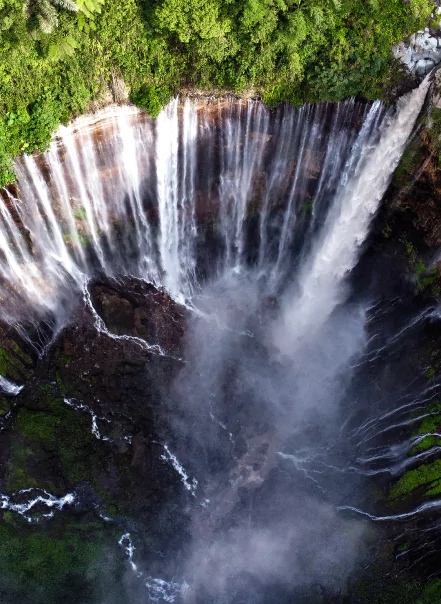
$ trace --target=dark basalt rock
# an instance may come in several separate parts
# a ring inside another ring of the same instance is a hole
[[[114,283],[97,282],[90,286],[91,295],[94,306],[104,321],[108,330],[117,335],[125,335],[141,338],[151,345],[159,345],[167,355],[179,357],[182,353],[182,344],[187,316],[187,310],[179,305],[164,291],[156,289],[153,285],[137,280],[131,280],[129,289],[125,281]]]
[[[28,572],[27,578],[20,590],[11,583],[7,589],[0,580],[0,596],[3,602],[40,602],[38,596],[28,601],[42,571],[49,573],[55,551],[65,532],[80,531],[83,524],[93,521],[94,529],[84,533],[85,544],[103,544],[103,549],[96,553],[96,563],[108,556],[121,558],[113,570],[127,575],[131,572],[118,540],[125,531],[135,535],[138,559],[165,579],[173,575],[175,558],[185,543],[187,516],[181,507],[181,500],[189,496],[171,463],[162,457],[164,442],[169,442],[169,428],[161,408],[166,387],[182,366],[181,355],[187,313],[166,294],[149,285],[126,279],[117,285],[101,282],[90,285],[91,296],[109,329],[115,329],[118,336],[133,336],[161,346],[162,354],[129,337],[115,338],[96,329],[97,318],[85,304],[78,304],[69,324],[60,333],[44,358],[31,360],[29,370],[19,376],[27,379],[23,390],[7,408],[11,419],[4,425],[0,445],[0,492],[9,495],[28,488],[42,489],[58,498],[73,492],[77,498],[75,506],[57,513],[52,520],[29,526],[17,513],[0,510],[0,528],[7,522],[0,551],[0,558],[14,542],[18,530],[23,543],[30,537],[46,545],[42,560]],[[45,601],[55,602],[71,580],[76,581],[85,570],[75,562],[77,554],[73,550],[67,556],[75,567],[61,574],[57,591]],[[22,571],[5,563],[1,571],[12,576]],[[144,592],[127,601],[142,602],[146,595],[145,587],[138,581]],[[62,598],[67,602],[78,602],[73,592]],[[82,585],[79,593],[88,594],[91,588]],[[38,505],[29,517],[39,512]]]

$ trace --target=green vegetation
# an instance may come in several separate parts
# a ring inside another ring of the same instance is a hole
[[[6,512],[0,525],[0,602],[20,602],[20,604],[57,604],[61,602],[72,603],[91,604],[98,601],[105,601],[111,604],[126,604],[130,601],[125,593],[123,576],[126,569],[125,562],[116,542],[121,533],[114,534],[100,523],[86,515],[72,519],[53,519],[50,525],[40,525],[30,526],[14,514]]]
[[[427,487],[424,494],[428,496],[437,494],[441,492],[441,460],[437,460],[428,464],[423,464],[417,468],[406,472],[391,488],[389,494],[389,499],[395,499],[402,496],[407,496],[418,488],[425,486]]]
[[[429,270],[422,261],[414,245],[404,237],[400,241],[404,246],[407,257],[415,275],[416,287],[415,292],[416,294],[428,291],[435,297],[439,297],[440,293],[439,275],[436,268]]]
[[[64,234],[63,237],[64,240],[67,245],[72,246],[79,243],[83,246],[87,246],[90,242],[89,237],[81,235],[75,232],[76,233],[70,234]]]
[[[375,576],[369,579],[364,579],[358,582],[355,586],[355,601],[358,604],[438,604],[441,600],[441,580],[436,579],[427,584],[413,580],[408,581],[402,580],[402,582],[394,584],[388,576],[386,580]],[[378,570],[379,575],[382,571]]]
[[[70,485],[75,485],[83,481],[95,482],[94,457],[97,453],[97,441],[91,432],[90,417],[86,414],[79,413],[65,404],[62,399],[58,398],[49,391],[43,393],[42,409],[35,409],[20,408],[14,420],[13,427],[17,434],[11,452],[10,470],[8,476],[8,491],[11,492],[32,486],[40,486],[53,490],[57,488],[53,483],[47,484],[44,477],[39,476],[37,460],[49,456],[60,465],[58,472]]]
[[[440,578],[432,581],[427,585],[422,593],[418,598],[415,604],[434,604],[441,601],[441,582]]]
[[[437,153],[438,161],[441,165],[441,109],[434,106],[431,114],[427,124],[427,133],[429,134],[434,151]]]
[[[12,444],[10,452],[8,477],[7,484],[7,489],[9,493],[17,492],[23,489],[35,487],[39,486],[38,481],[31,475],[30,470],[31,463],[34,458],[34,452],[32,448],[25,445],[23,442],[17,441]]]
[[[422,153],[419,139],[414,139],[406,148],[402,156],[399,164],[395,171],[394,176],[394,180],[400,184],[404,175],[411,175],[415,168],[421,163],[422,159]]]
[[[7,397],[0,397],[0,417],[5,415],[11,410],[12,406],[11,399]]]
[[[438,279],[438,272],[436,268],[429,270],[427,268],[420,260],[416,267],[417,287],[416,291],[418,293],[423,291],[427,288],[436,284]]]
[[[98,98],[116,81],[124,80],[134,101],[155,116],[165,102],[182,86],[229,89],[239,92],[253,87],[271,106],[288,99],[292,103],[332,101],[359,94],[370,99],[384,95],[394,73],[390,50],[394,44],[426,23],[433,5],[431,0],[247,0],[75,0],[0,0],[0,186],[14,179],[11,158],[21,153],[45,148],[55,128],[74,115],[85,111],[90,100]]]
[[[75,12],[78,11],[78,5],[72,0],[24,0],[24,5],[25,15],[28,20],[33,19],[34,23],[38,25],[42,32],[49,33],[58,25],[58,17],[56,7],[57,5],[61,7]]]
[[[102,545],[98,543],[94,544],[88,542],[78,536],[68,536],[62,539],[55,539],[40,531],[33,531],[24,536],[21,531],[15,531],[3,523],[0,527],[0,570],[2,577],[2,582],[7,579],[12,570],[15,581],[19,580],[24,582],[23,587],[29,588],[29,583],[35,587],[38,594],[42,589],[41,581],[44,576],[44,589],[48,591],[48,595],[53,598],[63,578],[66,579],[70,574],[75,575],[86,574],[92,562],[98,559],[104,560],[104,554]]]
[[[151,116],[156,117],[160,112],[163,106],[170,100],[171,96],[169,88],[165,86],[161,87],[153,85],[142,85],[139,90],[131,94],[131,100],[138,106],[145,109]]]
[[[85,218],[87,218],[85,210],[82,208],[80,208],[74,212],[76,213],[74,214],[77,219],[82,221],[87,219]]]
[[[301,214],[303,218],[304,218],[312,213],[312,209],[313,209],[312,203],[308,201],[309,202],[304,202],[301,208]]]
[[[425,487],[422,493],[426,496],[435,495],[441,493],[441,460],[437,460],[427,464],[423,464],[416,468],[406,472],[394,483],[389,492],[389,499],[394,499],[404,496],[408,496],[417,489]],[[422,419],[417,428],[413,431],[412,436],[427,435],[416,445],[410,450],[409,455],[411,456],[441,444],[441,439],[435,435],[441,432],[441,403],[435,401],[433,405],[425,411],[430,414]],[[426,371],[426,375],[431,379],[438,371],[438,365],[435,369],[431,367]],[[421,412],[416,412],[416,418]]]
[[[427,434],[418,444],[413,447],[409,453],[411,456],[428,449],[436,445],[441,444],[441,439],[431,433],[440,433],[441,427],[441,404],[438,402],[431,406],[426,412],[431,414],[422,420],[418,427],[412,434],[412,436],[424,435]],[[430,367],[424,374],[431,380],[438,372],[439,368],[437,362],[436,367]]]
[[[10,493],[32,487],[41,487],[58,496],[64,495],[67,489],[74,489],[81,483],[88,483],[102,500],[104,508],[115,503],[114,497],[102,483],[102,470],[109,461],[111,447],[109,443],[98,440],[92,432],[91,414],[78,411],[67,405],[60,396],[58,388],[64,391],[66,388],[57,374],[57,385],[52,383],[40,384],[32,403],[32,408],[22,407],[16,409],[12,424],[13,434],[6,478],[6,491]],[[119,454],[115,459],[115,472],[118,477],[118,482],[123,490],[130,471],[130,455]],[[120,434],[116,433],[111,435],[120,439]]]
[[[414,455],[418,453],[429,449],[437,445],[441,444],[441,439],[436,436],[429,435],[423,438],[418,444],[413,447],[409,453],[409,455]]]
[[[7,340],[3,342],[4,347],[0,349],[0,375],[18,381],[29,376],[29,367],[32,363],[32,359],[27,354],[22,351],[14,341],[10,340]]]

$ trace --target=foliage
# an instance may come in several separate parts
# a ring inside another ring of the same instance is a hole
[[[12,179],[10,158],[24,151],[31,152],[45,148],[58,124],[86,110],[89,101],[100,96],[117,76],[123,78],[131,91],[132,99],[155,116],[170,96],[182,86],[215,87],[241,92],[246,88],[253,88],[260,92],[266,102],[272,106],[286,100],[296,104],[306,101],[336,101],[359,93],[369,99],[384,96],[392,64],[391,46],[425,24],[433,6],[429,0],[296,0],[77,0],[75,13],[72,0],[27,0],[27,10],[23,11],[23,0],[0,0],[0,186]],[[38,16],[52,14],[52,29],[41,27]]]
[[[87,17],[92,18],[94,13],[100,13],[103,5],[105,0],[76,0],[77,8]]]
[[[390,499],[395,499],[402,496],[407,496],[418,488],[425,487],[425,495],[429,496],[437,494],[441,492],[441,460],[437,460],[428,464],[423,464],[412,470],[405,472],[403,476],[394,484],[390,491],[389,495]]]
[[[25,14],[28,19],[34,17],[35,17],[39,27],[43,33],[50,33],[58,24],[58,19],[57,6],[74,12],[78,11],[78,7],[74,0],[25,0],[24,5]]]
[[[20,602],[20,604],[58,604],[62,602],[69,604],[77,603],[86,604],[104,601],[110,604],[126,604],[130,601],[125,592],[123,576],[125,568],[124,560],[117,548],[117,538],[120,534],[113,535],[103,524],[86,515],[72,519],[52,519],[50,526],[40,523],[32,526],[19,519],[16,514],[5,512],[0,527],[0,602]]]
[[[169,101],[171,97],[169,89],[166,87],[158,87],[154,85],[148,86],[143,85],[142,87],[131,95],[131,99],[136,105],[145,109],[151,116],[156,117],[160,112],[163,106]]]
[[[427,131],[430,137],[433,148],[436,153],[437,153],[440,164],[441,162],[441,109],[434,106],[432,109],[432,112],[427,125]]]

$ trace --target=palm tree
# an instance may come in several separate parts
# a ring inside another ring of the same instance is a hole
[[[24,4],[24,8],[27,15],[29,17],[33,15],[37,18],[40,28],[43,33],[50,33],[58,23],[58,19],[56,6],[72,11],[78,12],[78,6],[74,0],[25,0]]]

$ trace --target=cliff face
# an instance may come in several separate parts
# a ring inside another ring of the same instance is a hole
[[[391,184],[383,202],[376,228],[383,230],[383,235],[386,240],[400,241],[405,238],[415,245],[414,254],[409,254],[415,261],[415,254],[422,254],[426,260],[430,257],[430,261],[436,261],[436,253],[441,245],[441,166],[440,162],[441,142],[441,71],[436,70],[433,75],[432,88],[413,134],[402,157],[401,161],[394,174]]]
[[[23,391],[16,397],[3,396],[1,400],[0,493],[1,570],[0,595],[3,602],[77,601],[80,592],[84,601],[128,602],[144,600],[147,591],[134,572],[130,573],[124,543],[117,545],[121,535],[133,532],[135,525],[140,544],[139,554],[147,563],[161,551],[168,563],[163,570],[152,564],[165,580],[173,575],[173,560],[179,548],[187,519],[184,511],[176,509],[186,492],[165,448],[169,438],[163,390],[182,366],[182,341],[187,313],[165,294],[148,285],[127,279],[116,283],[101,281],[89,286],[91,304],[79,303],[68,326],[59,334],[43,359],[11,330],[2,337],[2,376],[26,383]],[[152,343],[150,348],[140,337]]]
[[[90,594],[90,601],[119,602],[142,602],[145,598],[126,570],[129,536],[117,547],[122,535],[138,533],[139,555],[148,569],[165,578],[172,591],[174,570],[179,567],[182,545],[188,537],[194,483],[191,475],[174,459],[167,392],[173,379],[186,364],[185,345],[189,312],[160,290],[132,278],[113,280],[95,279],[75,306],[68,325],[56,333],[49,349],[36,349],[7,325],[0,325],[0,374],[10,381],[26,385],[17,397],[5,394],[0,400],[0,465],[1,521],[0,571],[9,579],[0,586],[0,594],[6,602],[76,602],[77,592]],[[398,297],[406,313],[436,305],[441,297],[438,256],[441,245],[441,178],[438,106],[440,91],[437,79],[429,102],[390,185],[360,266],[355,271],[356,294],[384,277],[377,289],[388,303]],[[441,406],[437,399],[426,404],[431,423],[415,421],[413,457],[408,471],[374,484],[366,499],[385,514],[404,513],[436,497],[440,491],[441,473],[436,449],[441,441]],[[395,359],[386,358],[357,378],[368,381],[378,395],[398,387],[387,372],[396,365],[401,373],[420,372],[425,388],[434,387],[441,372],[441,331],[433,323],[408,339],[412,345]],[[205,224],[205,250],[218,245],[212,236],[217,198],[211,206],[203,189],[195,192],[199,200],[197,218]],[[254,450],[249,451],[254,473],[274,441],[261,410],[258,423],[251,428],[259,435]],[[411,532],[418,527],[416,522],[407,526],[396,546],[387,545],[378,557],[390,573],[398,572],[394,559],[399,547],[416,544]],[[302,196],[315,184],[323,154],[305,149]],[[314,592],[308,602],[387,602],[379,592],[373,600],[367,588],[360,596],[355,585],[349,599]],[[232,502],[245,517],[253,505],[267,521],[266,498],[249,491]],[[249,230],[253,231],[253,218],[263,204],[260,193],[263,180],[259,173],[253,186],[255,193],[249,208]],[[229,361],[224,388],[236,394],[242,387],[233,362]],[[246,459],[247,445],[238,427],[232,460]],[[277,490],[285,480],[287,494],[292,480],[271,474],[261,490]],[[209,461],[227,475],[227,454],[211,450]],[[231,393],[231,400],[240,400],[236,416],[242,421],[256,409]],[[32,341],[47,341],[51,328],[30,326]],[[110,181],[120,166],[103,163],[99,167],[101,179]],[[266,308],[256,314],[256,322],[277,310],[277,299],[265,300]],[[103,146],[106,136],[106,123],[92,129],[93,139]],[[47,578],[45,593],[35,596],[42,574]],[[372,332],[390,329],[380,321],[369,323]],[[300,217],[307,224],[311,208],[305,203]],[[225,450],[230,451],[232,435],[225,430]],[[262,142],[261,131],[252,132],[254,143]],[[281,199],[270,199],[275,211],[282,206]],[[77,208],[76,222],[79,230],[84,219]],[[220,100],[206,119],[214,121]],[[411,593],[418,596],[423,588],[420,583]],[[381,441],[383,446],[394,444],[393,438]],[[436,448],[422,460],[418,454]],[[17,580],[17,569],[27,578],[23,581]],[[418,567],[416,576],[430,574]],[[44,173],[44,156],[37,159]],[[198,429],[198,417],[194,417],[194,430]],[[295,174],[296,162],[288,167]],[[140,112],[139,120],[150,119]],[[379,485],[383,495],[376,499]]]
[[[441,167],[440,91],[441,74],[437,70],[426,105],[391,182],[373,226],[370,240],[354,274],[361,292],[375,292],[382,299],[383,315],[374,313],[368,327],[368,333],[375,343],[366,354],[368,360],[356,378],[356,388],[372,407],[368,417],[374,418],[374,427],[366,428],[365,437],[372,439],[372,450],[376,451],[367,467],[372,473],[372,492],[365,505],[383,519],[390,518],[390,522],[385,524],[390,543],[383,551],[384,564],[390,564],[392,582],[400,577],[410,576],[411,582],[393,597],[419,601],[416,595],[406,597],[412,583],[435,572],[437,561],[436,532],[431,506],[437,509],[441,485],[440,445],[441,415],[439,380],[441,373],[441,330],[439,324],[439,305],[441,298]],[[387,602],[387,591],[392,587],[381,582],[383,595],[372,601]],[[381,402],[388,399],[397,401],[385,412]],[[434,587],[434,597],[439,598],[439,585]]]

